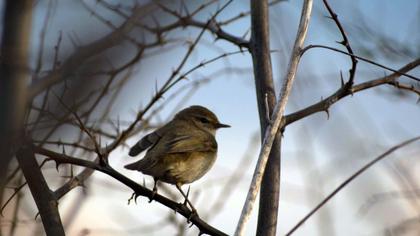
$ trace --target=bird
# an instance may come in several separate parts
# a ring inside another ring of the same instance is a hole
[[[175,185],[185,199],[184,204],[189,204],[193,213],[197,211],[188,199],[189,189],[186,195],[181,188],[182,185],[191,183],[199,179],[209,171],[213,165],[216,159],[218,146],[215,137],[216,131],[220,128],[228,128],[230,125],[220,123],[218,119],[214,113],[208,109],[202,106],[194,105],[180,111],[165,125],[140,139],[129,151],[129,156],[136,156],[146,150],[148,150],[143,158],[131,164],[125,165],[127,169],[139,171],[154,178],[153,194],[151,200],[157,192],[157,182],[160,181]]]

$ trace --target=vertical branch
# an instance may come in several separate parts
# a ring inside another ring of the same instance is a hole
[[[44,178],[36,160],[34,153],[30,145],[24,146],[18,151],[16,156],[20,167],[24,175],[40,214],[44,227],[45,233],[48,235],[55,235],[53,236],[65,235],[58,210],[58,203],[53,193],[49,188]]]
[[[269,30],[269,25],[268,0],[261,1],[251,0],[251,34],[250,49],[253,61],[253,66],[258,107],[260,123],[261,137],[261,142],[263,142],[265,132],[269,124],[269,114],[272,114],[276,102],[276,98],[273,80],[271,59],[270,55]],[[275,140],[267,161],[267,167],[264,173],[261,185],[259,208],[257,231],[257,235],[276,235],[278,208],[279,202],[280,180],[280,147],[281,137],[275,138]]]
[[[10,236],[14,236],[17,228],[18,223],[18,219],[19,209],[21,206],[23,194],[18,189],[14,190],[17,191],[15,205],[13,211],[13,215],[11,225],[9,232],[9,234]],[[23,181],[23,177],[24,176],[20,175],[17,182],[17,186],[24,186]]]
[[[250,187],[238,224],[236,230],[235,235],[239,236],[244,234],[246,224],[251,215],[254,203],[261,184],[261,182],[264,171],[274,140],[281,125],[282,119],[287,102],[295,77],[299,61],[300,61],[303,44],[307,31],[312,8],[313,0],[305,0],[303,6],[298,31],[289,63],[287,73],[282,86],[279,100],[275,107],[273,114],[272,114],[270,123],[266,130],[264,137],[264,141],[259,156]]]
[[[13,154],[13,145],[22,126],[24,117],[26,102],[26,80],[28,76],[28,71],[27,64],[32,12],[33,0],[18,0],[14,1],[5,1],[5,7],[4,16],[1,22],[3,22],[3,33],[1,41],[0,57],[0,153],[0,203],[2,198],[8,166]]]

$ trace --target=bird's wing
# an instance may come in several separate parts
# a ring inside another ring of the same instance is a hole
[[[177,134],[173,134],[165,137],[161,140],[164,147],[164,153],[170,154],[174,153],[197,152],[202,152],[217,151],[217,143],[213,136],[209,134],[202,135],[192,134],[183,134],[181,135]]]
[[[203,135],[189,134],[171,133],[167,132],[166,134],[160,137],[154,145],[148,151],[144,158],[136,162],[126,165],[125,168],[133,170],[145,171],[154,169],[154,167],[159,161],[164,159],[167,157],[182,153],[201,152],[215,152],[217,149],[217,145],[216,141],[212,135]],[[142,143],[147,136],[138,142],[138,143]],[[135,146],[129,151],[131,152]]]
[[[153,148],[159,141],[160,140],[164,133],[165,127],[163,127],[147,135],[138,141],[135,145],[130,148],[129,155],[131,156],[135,156],[139,154],[145,150],[149,148]]]

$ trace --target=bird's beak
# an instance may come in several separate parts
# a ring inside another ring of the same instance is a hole
[[[232,127],[230,125],[219,123],[217,123],[216,126],[216,128],[227,128]]]

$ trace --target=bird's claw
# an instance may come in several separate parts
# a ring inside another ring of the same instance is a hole
[[[139,197],[139,193],[138,195],[135,191],[128,200],[128,206],[130,204],[131,200],[135,199],[134,200],[135,204],[137,204],[137,198]]]
[[[191,213],[188,217],[187,219],[187,223],[191,223],[192,224],[188,227],[192,227],[193,223],[191,221],[192,218],[196,216],[198,217],[198,216],[197,212],[195,208],[192,208]]]

